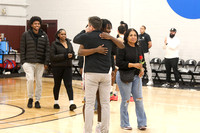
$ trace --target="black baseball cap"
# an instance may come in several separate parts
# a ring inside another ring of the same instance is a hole
[[[176,32],[177,30],[175,28],[171,28],[170,31]]]

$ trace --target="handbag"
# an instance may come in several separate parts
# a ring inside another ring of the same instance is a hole
[[[132,69],[134,70],[119,70],[120,76],[121,81],[125,83],[128,83],[133,81],[134,80],[135,72],[136,69]]]

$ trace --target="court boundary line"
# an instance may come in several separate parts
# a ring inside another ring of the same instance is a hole
[[[28,118],[24,119],[18,120],[6,122],[0,123],[1,124],[7,124],[11,123],[24,121],[36,119],[50,116],[63,113],[68,112],[70,111],[68,110],[60,112],[59,112],[46,115],[35,117],[30,118],[26,119]],[[78,108],[84,107],[82,106],[84,105],[77,107]],[[2,129],[1,127],[0,129]],[[59,118],[58,117],[58,119],[59,119]]]
[[[9,127],[5,128],[0,128],[0,130],[6,129],[19,127],[32,125],[44,123],[52,121],[55,121],[61,119],[69,118],[80,115],[81,114],[83,113],[79,113],[77,114],[76,114],[64,117],[60,118],[53,119],[40,122],[35,123],[27,124],[16,126]],[[11,122],[11,124],[12,124],[12,123]]]
[[[15,105],[9,104],[0,103],[2,105],[6,105],[15,107],[21,109],[22,112],[20,114],[12,116],[13,117],[3,118],[5,119],[0,119],[0,121],[9,119],[17,117],[23,114],[24,114],[25,110],[24,109],[20,107]],[[0,122],[0,124],[1,124],[1,123]]]

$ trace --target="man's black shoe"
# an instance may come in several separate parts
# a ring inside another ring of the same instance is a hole
[[[28,108],[32,108],[33,99],[31,98],[29,98],[27,106]]]
[[[35,108],[41,108],[39,101],[36,101],[35,104]]]

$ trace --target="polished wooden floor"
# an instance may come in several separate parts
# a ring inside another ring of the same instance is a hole
[[[53,83],[53,79],[49,78],[43,78],[43,91],[41,101],[42,109],[36,109],[34,108],[30,109],[26,107],[27,103],[27,98],[26,81],[24,77],[18,78],[12,78],[0,79],[0,133],[82,133],[84,124],[82,114],[82,109],[84,93],[81,89],[81,82],[75,80],[73,81],[74,95],[75,102],[78,108],[73,112],[69,111],[69,103],[67,95],[63,85],[62,86],[60,94],[60,99],[59,101],[61,108],[60,110],[53,109],[53,103],[54,103],[52,91]],[[111,109],[111,114],[110,133],[200,133],[200,91],[183,89],[172,89],[152,87],[143,87],[144,104],[147,117],[148,126],[146,131],[138,131],[137,126],[134,102],[129,103],[129,112],[131,125],[134,129],[131,131],[127,131],[120,128],[120,116],[119,112],[120,104],[120,96],[118,101],[113,101],[110,103]],[[95,114],[93,130],[94,132],[97,118]]]

